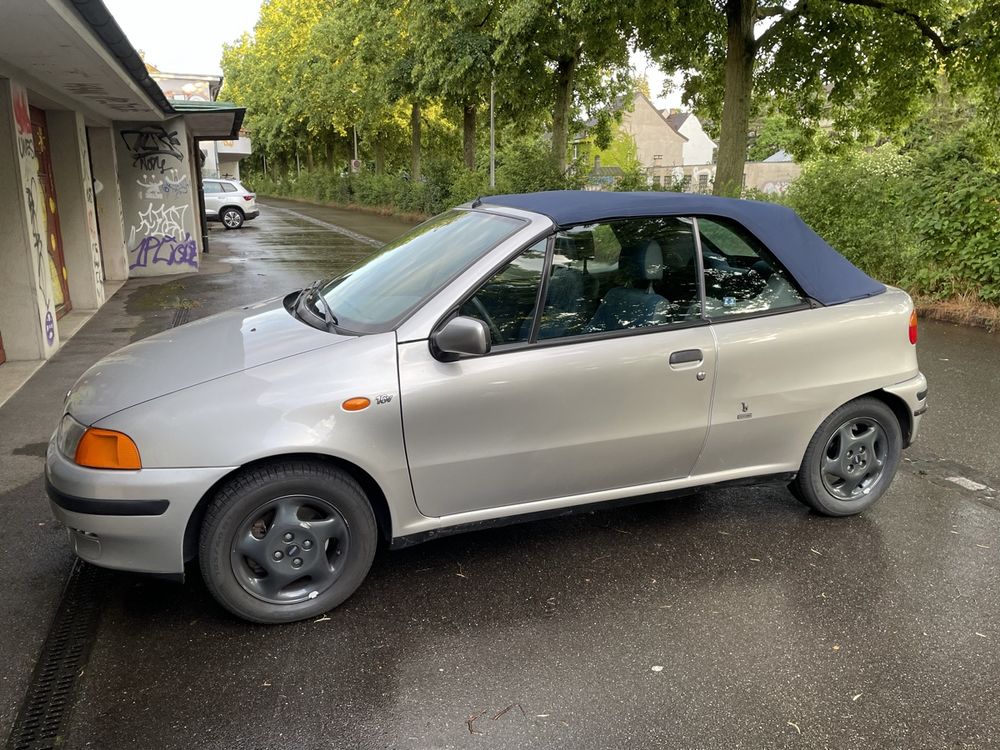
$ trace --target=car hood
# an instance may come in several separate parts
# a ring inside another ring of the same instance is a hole
[[[345,341],[351,338],[313,328],[294,317],[285,309],[281,297],[225,312],[168,330],[127,346],[104,358],[87,370],[70,391],[66,408],[79,421],[88,425],[125,408],[214,379],[280,359]]]

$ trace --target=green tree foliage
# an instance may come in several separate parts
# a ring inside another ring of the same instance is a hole
[[[872,150],[845,148],[812,161],[790,189],[786,199],[815,230],[866,272],[888,283],[901,285],[917,293],[939,297],[966,295],[994,304],[1000,301],[1000,150],[987,116],[936,131],[933,124],[952,121],[946,116],[918,125],[906,149],[889,143]]]
[[[663,24],[639,27],[641,43],[667,68],[690,71],[685,84],[686,97],[700,110],[721,121],[716,193],[738,194],[746,153],[748,124],[753,111],[754,95],[797,119],[815,124],[828,117],[836,130],[854,138],[901,129],[918,114],[921,101],[933,88],[943,67],[958,85],[976,88],[995,99],[1000,83],[997,14],[994,0],[664,0],[660,0]]]

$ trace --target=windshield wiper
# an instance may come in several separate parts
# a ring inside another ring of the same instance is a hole
[[[335,326],[338,324],[338,320],[328,302],[323,295],[323,294],[318,291],[318,286],[319,282],[310,289],[310,294],[314,294],[315,298],[321,303],[324,319],[328,329],[329,330],[331,326]]]
[[[300,291],[292,305],[293,310],[300,319],[312,325],[303,313],[308,312],[308,316],[322,322],[327,332],[339,323],[329,304],[318,290],[324,279],[318,279]],[[322,316],[312,309],[308,303],[311,296],[315,295],[322,304]]]

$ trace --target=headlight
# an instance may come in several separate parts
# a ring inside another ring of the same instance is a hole
[[[141,469],[141,461],[137,446],[130,437],[121,432],[84,426],[67,414],[60,424],[58,439],[59,450],[68,458],[79,465],[91,468],[135,470]]]
[[[59,428],[57,441],[59,450],[63,455],[71,460],[75,459],[77,449],[82,438],[86,430],[86,427],[74,419],[67,413],[61,421]]]

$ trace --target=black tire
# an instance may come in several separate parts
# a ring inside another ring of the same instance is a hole
[[[223,607],[244,620],[268,624],[286,623],[315,617],[341,604],[359,587],[369,571],[377,546],[377,525],[371,505],[359,484],[347,472],[325,465],[296,459],[263,465],[239,474],[225,483],[210,502],[201,527],[199,552],[202,575],[210,592]],[[254,548],[245,554],[244,545]]]
[[[221,213],[220,218],[224,227],[228,230],[241,228],[245,218],[243,213],[240,209],[233,207],[227,207]]]
[[[840,407],[821,424],[808,445],[798,474],[790,489],[797,498],[821,514],[838,517],[858,514],[871,507],[888,489],[898,466],[902,448],[902,434],[898,420],[891,408],[876,398],[862,397]]]

